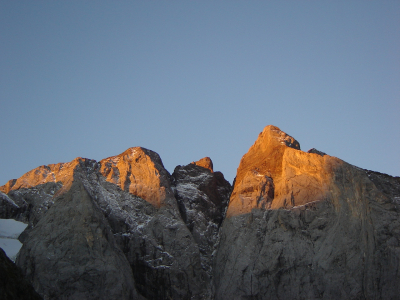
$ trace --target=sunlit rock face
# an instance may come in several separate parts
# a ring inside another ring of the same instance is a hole
[[[255,143],[243,157],[240,162],[227,214],[228,217],[239,214],[248,213],[254,208],[276,209],[293,207],[315,201],[323,200],[327,195],[334,171],[342,163],[338,158],[327,156],[322,156],[311,153],[306,153],[300,150],[300,144],[293,138],[274,126],[267,126],[260,134]]]
[[[170,176],[157,153],[140,147],[130,148],[121,154],[100,161],[78,158],[71,162],[39,167],[0,187],[0,217],[17,219],[29,225],[19,237],[23,245],[15,261],[23,274],[44,299],[315,299],[399,299],[400,292],[400,178],[358,168],[315,149],[303,152],[295,139],[274,126],[267,126],[240,162],[233,189],[220,172],[214,172],[212,160],[207,157],[184,166],[177,166]]]
[[[213,172],[213,164],[211,158],[207,157],[205,157],[195,162],[193,162],[191,163],[201,167],[205,168]]]
[[[101,168],[100,172],[107,178],[107,181],[111,182],[121,187],[121,189],[144,199],[157,208],[168,203],[174,205],[173,197],[173,193],[170,188],[170,176],[164,167],[158,154],[150,150],[139,147],[134,147],[127,150],[119,155],[100,160]]]
[[[60,175],[52,166],[41,167],[29,172],[13,182],[13,186],[8,193],[0,193],[0,199],[6,208],[1,210],[3,219],[10,216],[30,224],[20,237],[23,245],[16,261],[23,273],[33,284],[36,290],[47,299],[209,299],[212,295],[212,285],[210,272],[208,268],[211,264],[205,265],[200,246],[183,220],[174,193],[173,178],[164,168],[157,153],[141,148],[131,148],[120,155],[100,162],[79,158],[70,163],[59,165],[70,166],[68,174],[65,167],[61,169],[64,173]],[[216,171],[210,183],[206,179],[204,188],[209,195],[218,194],[219,185],[214,183],[223,175]],[[217,210],[217,218],[218,226],[223,220]],[[210,235],[209,243],[213,243],[217,236]],[[227,203],[229,195],[220,201]],[[208,169],[193,165],[209,173]]]
[[[267,126],[242,160],[239,167],[227,214],[220,231],[220,242],[214,264],[215,299],[397,299],[400,292],[400,200],[400,179],[360,169],[324,153],[306,153],[301,151],[296,141],[275,127]]]
[[[70,162],[64,163],[52,164],[38,167],[26,173],[18,179],[9,180],[5,185],[0,187],[0,191],[7,193],[11,191],[26,188],[31,188],[43,184],[50,182],[61,182],[64,186],[72,183],[70,179],[72,178],[73,171],[78,164],[85,159],[79,157]]]
[[[79,157],[68,163],[49,164],[51,165],[41,166],[30,171],[23,175],[19,178],[8,181],[5,185],[0,187],[0,200],[2,207],[0,210],[0,218],[11,218],[28,223],[34,226],[53,204],[56,197],[61,195],[69,190],[73,181],[73,175],[76,168],[93,169],[98,168],[97,161]]]

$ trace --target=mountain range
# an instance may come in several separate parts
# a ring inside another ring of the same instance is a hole
[[[32,298],[55,299],[400,299],[400,178],[360,168],[315,149],[305,152],[300,149],[300,143],[277,127],[269,125],[259,135],[257,139],[240,161],[233,186],[226,180],[221,172],[214,171],[212,160],[206,157],[184,166],[177,166],[171,175],[164,167],[161,158],[156,152],[140,147],[129,148],[121,154],[98,161],[79,157],[70,162],[41,166],[0,187],[0,218],[23,222],[28,225],[19,237],[22,247],[16,258],[15,265],[4,255],[0,255],[0,273],[7,275],[0,279],[0,298],[15,299],[24,285],[14,283],[17,278],[32,286]]]

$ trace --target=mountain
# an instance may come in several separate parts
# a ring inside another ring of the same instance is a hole
[[[156,152],[139,147],[130,148],[121,154],[98,161],[78,157],[71,162],[39,167],[0,187],[0,218],[11,218],[29,224],[19,238],[23,245],[15,261],[24,276],[44,299],[399,299],[400,288],[400,178],[359,168],[315,149],[303,153],[297,140],[273,126],[267,126],[240,162],[233,186],[225,180],[222,173],[214,171],[211,159],[207,157],[183,166],[177,166],[171,175]]]
[[[358,168],[339,159],[314,150],[309,153],[301,151],[298,142],[274,126],[267,126],[240,162],[226,217],[220,232],[220,243],[215,261],[215,273],[216,299],[398,299],[400,292],[400,218],[400,179]]]

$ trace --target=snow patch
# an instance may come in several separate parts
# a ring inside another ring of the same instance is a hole
[[[19,251],[23,244],[19,242],[18,237],[25,229],[28,225],[12,219],[0,219],[0,247],[4,250],[6,254],[10,259],[14,261]]]
[[[2,248],[6,254],[11,260],[15,262],[17,255],[22,246],[22,243],[18,242],[20,241],[16,239],[4,238],[0,238],[0,248]]]
[[[13,239],[17,239],[20,234],[24,231],[27,226],[28,225],[21,222],[10,219],[0,219],[0,237],[3,238]]]

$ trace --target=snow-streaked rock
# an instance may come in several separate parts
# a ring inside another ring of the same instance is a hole
[[[174,190],[182,217],[190,231],[199,248],[203,267],[212,278],[212,266],[213,252],[215,251],[218,240],[218,235],[219,229],[225,215],[231,191],[231,185],[224,178],[221,172],[213,172],[211,159],[207,157],[198,162],[183,166],[177,166],[172,175],[174,179]]]
[[[29,224],[19,237],[23,245],[16,261],[23,272],[46,299],[98,299],[104,298],[139,299],[389,299],[396,299],[400,293],[400,178],[361,169],[318,151],[303,152],[295,139],[273,126],[267,126],[241,161],[230,198],[232,188],[220,172],[214,172],[211,158],[205,158],[186,166],[178,166],[172,176],[166,171],[157,153],[140,147],[130,148],[121,154],[100,161],[78,158],[69,163],[39,167],[0,188],[0,217],[22,221]]]
[[[76,179],[68,191],[59,197],[55,203],[30,232],[17,258],[17,264],[22,270],[25,276],[31,281],[37,292],[47,299],[136,299],[137,295],[131,270],[125,256],[116,243],[110,227],[104,216],[82,183]]]
[[[202,267],[199,248],[181,217],[171,186],[170,175],[162,166],[161,159],[151,162],[152,154],[143,161],[136,163],[135,167],[144,171],[150,165],[156,165],[159,173],[152,174],[159,179],[160,187],[166,190],[166,197],[160,202],[140,198],[129,189],[123,191],[120,186],[111,182],[100,173],[102,165],[92,160],[79,159],[69,177],[60,182],[44,182],[37,180],[40,185],[10,190],[7,196],[20,207],[30,208],[19,211],[19,217],[30,223],[22,235],[24,244],[17,259],[17,263],[39,292],[50,299],[63,297],[69,293],[76,295],[83,295],[88,299],[118,295],[123,298],[173,299],[204,299],[205,295],[211,296],[210,281],[206,279],[208,275]],[[132,279],[122,274],[126,282],[122,281],[108,292],[101,293],[103,288],[94,283],[86,285],[86,292],[82,286],[81,278],[92,278],[99,276],[111,284],[115,275],[113,264],[122,270],[127,267],[133,275]],[[98,247],[91,248],[90,244],[96,245],[96,234],[87,236],[81,231],[86,227],[102,228],[103,238],[99,237]],[[104,251],[108,252],[106,266],[102,268],[96,263]],[[71,187],[79,185],[86,192],[75,195],[77,187],[71,192]],[[85,258],[87,267],[79,268],[81,258]],[[91,209],[76,209],[80,204]],[[119,255],[118,249],[123,253],[125,261]],[[113,239],[106,233],[108,229],[112,233]],[[71,253],[71,258],[65,256],[64,253]],[[61,275],[51,277],[51,273]],[[90,217],[93,213],[97,218]],[[126,288],[133,285],[134,289]]]

